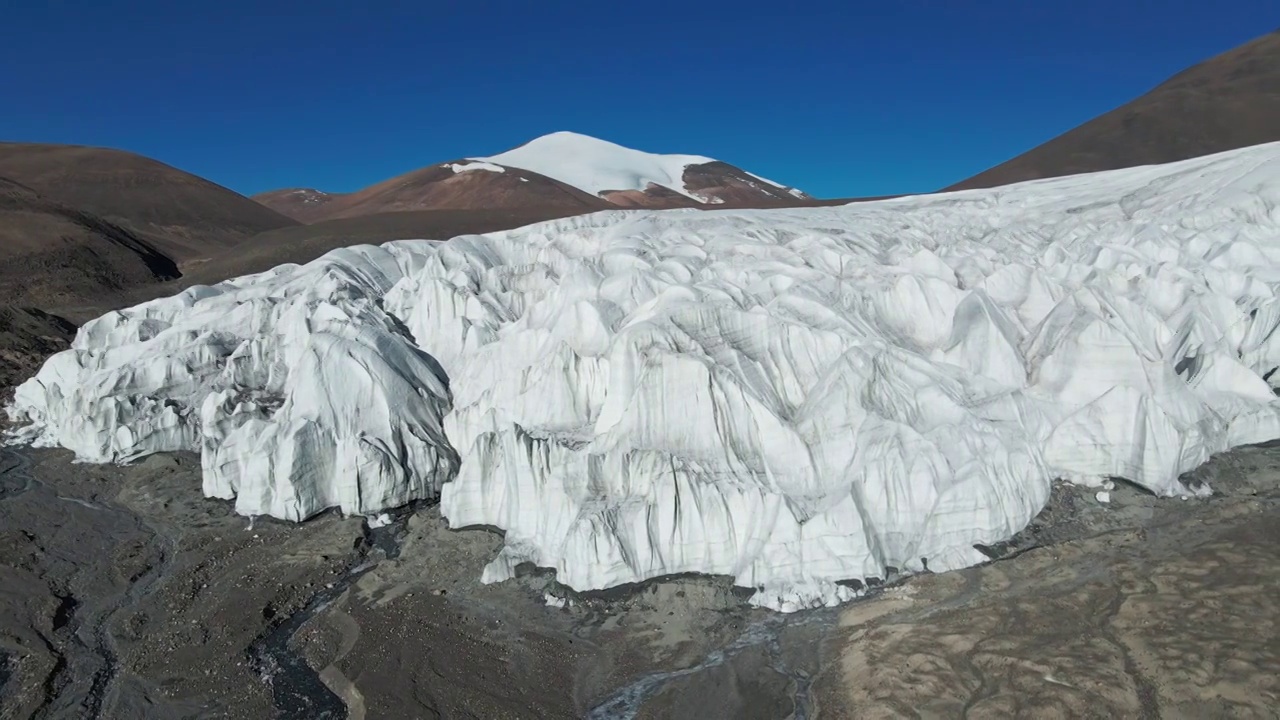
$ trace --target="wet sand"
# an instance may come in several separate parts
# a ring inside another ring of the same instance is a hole
[[[898,579],[846,607],[784,615],[749,609],[725,578],[681,577],[585,596],[564,591],[549,573],[533,570],[506,584],[480,585],[480,570],[501,545],[497,535],[481,530],[451,531],[433,506],[405,509],[390,527],[370,532],[363,520],[326,515],[298,525],[236,517],[227,503],[201,498],[197,457],[156,456],[128,468],[75,464],[64,450],[5,449],[0,464],[0,717],[204,718],[289,717],[679,718],[1072,717],[1277,717],[1280,670],[1280,516],[1280,447],[1238,449],[1196,472],[1218,491],[1208,500],[1157,499],[1124,485],[1103,506],[1086,489],[1059,486],[1049,507],[1020,537],[988,551],[1001,559],[959,572]],[[548,595],[572,604],[549,608]]]

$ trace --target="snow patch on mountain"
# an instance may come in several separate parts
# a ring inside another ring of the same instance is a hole
[[[779,189],[786,190],[791,195],[799,199],[808,199],[811,197],[799,189],[784,185],[747,171],[742,171],[747,175],[755,179]]]
[[[484,171],[498,173],[505,173],[505,168],[491,163],[478,161],[472,161],[463,163],[451,163],[444,165],[450,168],[454,173],[461,173],[471,171]]]
[[[307,188],[292,190],[289,195],[300,197],[305,204],[314,204],[324,202],[330,198],[331,194],[326,192]]]
[[[790,190],[790,187],[765,178],[761,176],[747,171],[742,171],[746,174],[755,179],[779,189]]]
[[[710,158],[693,155],[664,155],[647,153],[588,136],[570,132],[556,132],[536,139],[512,150],[491,157],[475,159],[538,173],[596,195],[610,191],[646,190],[651,183],[697,200],[685,187],[683,176],[688,165],[716,162]]]
[[[984,561],[974,546],[1008,539],[1042,509],[1055,477],[1101,487],[1122,476],[1162,496],[1209,493],[1183,484],[1180,475],[1229,447],[1280,438],[1280,408],[1271,385],[1280,377],[1280,143],[1175,164],[1035,182],[1010,187],[825,208],[759,211],[615,211],[436,243],[409,241],[335,251],[305,266],[287,266],[108,314],[83,326],[73,344],[18,389],[9,414],[28,423],[23,439],[70,448],[89,462],[127,461],[156,451],[200,450],[207,495],[235,499],[238,512],[299,520],[329,507],[367,516],[416,498],[438,497],[450,525],[501,527],[506,542],[483,579],[499,582],[525,561],[556,570],[559,581],[578,590],[599,589],[675,573],[723,573],[758,591],[752,602],[786,611],[853,596],[842,580],[885,577],[888,568],[944,571]]]

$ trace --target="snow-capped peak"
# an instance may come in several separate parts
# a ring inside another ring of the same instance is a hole
[[[489,157],[472,159],[535,172],[575,187],[594,195],[609,191],[646,190],[650,183],[661,186],[699,201],[705,201],[686,190],[683,175],[687,166],[715,162],[712,158],[697,155],[659,154],[648,153],[582,134],[564,131],[542,136],[514,149]]]

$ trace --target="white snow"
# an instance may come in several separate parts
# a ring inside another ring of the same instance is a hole
[[[475,159],[535,172],[575,187],[593,195],[609,191],[645,190],[650,183],[664,187],[691,198],[698,199],[685,188],[683,177],[685,169],[690,165],[717,162],[711,158],[696,155],[654,154],[628,148],[603,140],[571,132],[556,132],[536,139],[512,150],[491,157]]]
[[[761,211],[615,211],[438,243],[407,241],[335,251],[318,260],[183,293],[97,318],[17,392],[9,415],[31,423],[23,438],[70,448],[86,461],[122,461],[165,450],[201,450],[207,495],[236,499],[237,511],[299,520],[329,507],[364,516],[438,493],[450,526],[493,525],[506,531],[504,550],[484,571],[485,581],[504,580],[524,560],[557,570],[557,581],[581,592],[682,572],[725,574],[759,590],[752,602],[785,611],[853,596],[839,580],[886,576],[889,568],[941,571],[984,561],[974,546],[1009,538],[1041,510],[1055,477],[1106,488],[1110,476],[1124,477],[1164,497],[1207,493],[1178,479],[1216,451],[1280,437],[1280,407],[1270,385],[1280,376],[1280,143],[1169,165],[1034,182],[1012,187],[821,208]]]
[[[752,177],[776,188],[783,189],[787,189],[787,186],[781,184],[771,180],[765,178],[756,174],[744,171],[748,175]]]
[[[328,198],[330,194],[325,192],[307,188],[301,189],[294,190],[289,194],[302,197],[302,201],[306,204],[313,204],[322,202]]]
[[[595,195],[613,191],[646,190],[651,184],[666,188],[704,204],[723,204],[723,198],[704,196],[686,189],[683,174],[688,166],[719,162],[713,158],[695,155],[655,154],[632,149],[593,137],[571,132],[556,132],[536,139],[519,147],[500,154],[475,160],[536,172]],[[804,193],[750,173],[746,174],[801,199],[809,197]]]
[[[794,197],[801,199],[806,199],[810,197],[801,190],[787,186],[765,178],[756,174],[744,171],[748,175],[752,177],[776,188],[785,190]]]
[[[799,199],[808,199],[810,196],[799,189],[784,185],[749,172],[743,171],[748,175],[776,188],[786,190],[788,194]]]
[[[484,171],[498,173],[505,173],[505,168],[491,163],[476,161],[462,163],[451,163],[444,165],[450,168],[455,174],[471,171]]]

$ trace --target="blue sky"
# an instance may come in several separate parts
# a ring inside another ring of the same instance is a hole
[[[469,2],[141,2],[10,3],[0,33],[0,139],[100,145],[130,149],[247,193],[293,185],[347,192],[434,161],[495,153],[554,130],[573,130],[649,151],[707,154],[826,198],[933,190],[989,167],[1136,96],[1183,68],[1280,26],[1280,8],[1274,0],[1190,1],[915,0],[814,3],[701,3],[652,0],[637,3]]]

